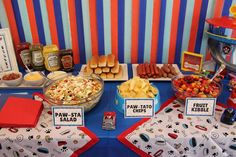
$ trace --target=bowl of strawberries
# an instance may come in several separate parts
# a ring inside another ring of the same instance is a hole
[[[210,98],[217,98],[220,94],[222,90],[222,86],[221,84],[214,81],[212,81],[208,78],[204,76],[193,74],[189,75],[179,75],[173,78],[172,79],[172,87],[175,93],[176,97],[184,102],[187,97]]]

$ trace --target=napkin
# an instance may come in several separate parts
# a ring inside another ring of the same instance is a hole
[[[43,108],[42,102],[30,99],[31,98],[24,98],[11,96],[9,97],[8,97],[4,105],[0,111],[0,127],[35,127],[37,123]]]

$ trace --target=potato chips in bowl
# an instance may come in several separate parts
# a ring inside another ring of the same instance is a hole
[[[155,105],[155,112],[159,110],[160,106],[160,97],[158,88],[150,83],[147,79],[143,79],[139,77],[135,77],[123,83],[119,86],[117,88],[116,96],[115,100],[116,108],[119,110],[117,111],[123,112],[124,110],[124,105],[125,99],[148,99],[154,99]]]

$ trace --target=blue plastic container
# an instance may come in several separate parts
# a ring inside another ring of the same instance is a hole
[[[115,104],[115,106],[118,111],[122,113],[124,113],[124,104],[125,100],[120,94],[118,88],[116,91]],[[152,86],[156,88],[158,92],[155,98],[154,97],[155,105],[155,112],[157,112],[160,108],[160,96],[158,88],[156,86],[152,85]]]

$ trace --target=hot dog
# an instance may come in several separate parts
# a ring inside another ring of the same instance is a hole
[[[155,74],[154,67],[153,65],[155,64],[150,64],[151,74],[152,78]]]
[[[145,65],[146,74],[147,74],[149,78],[151,76],[151,72],[150,67],[148,63],[143,64]]]
[[[141,65],[138,65],[136,70],[137,72],[137,74],[140,78],[142,74],[141,73]]]

